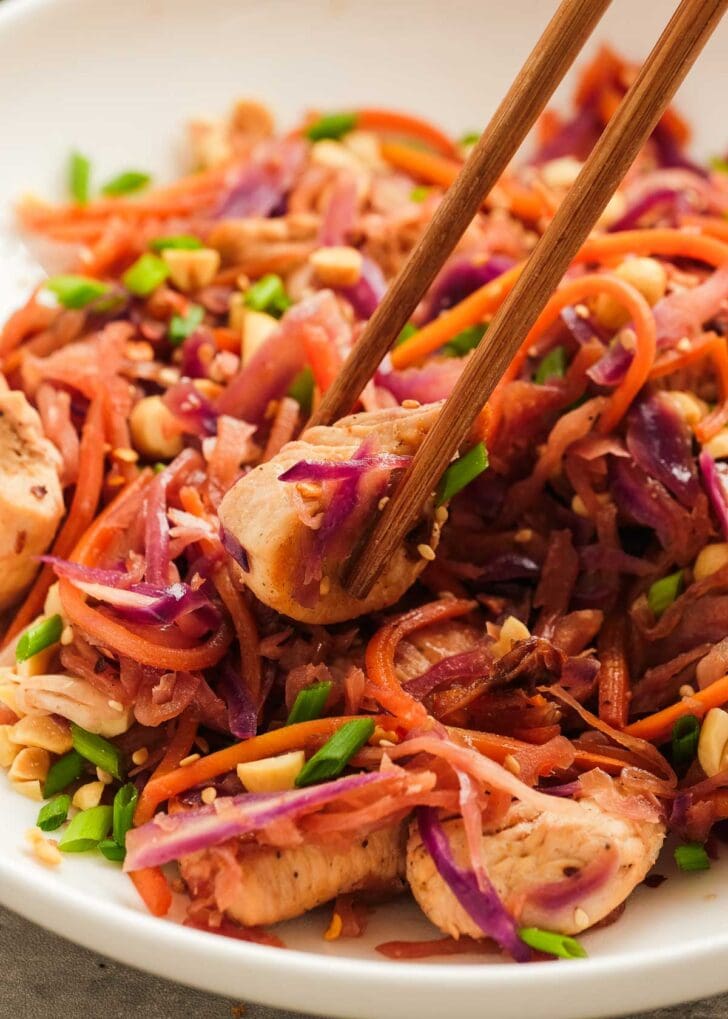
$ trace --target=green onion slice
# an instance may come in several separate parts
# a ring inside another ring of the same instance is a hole
[[[71,803],[71,798],[67,794],[63,794],[56,797],[49,802],[43,805],[39,812],[37,820],[37,826],[43,831],[53,831],[60,827],[66,820]]]
[[[367,742],[374,732],[375,726],[373,719],[355,719],[345,725],[334,734],[304,766],[295,779],[295,786],[300,787],[335,778],[341,774],[350,759]]]
[[[465,329],[459,333],[443,347],[442,352],[445,356],[458,357],[463,357],[469,352],[477,347],[486,331],[487,327],[485,324],[476,324]]]
[[[65,852],[85,852],[94,848],[109,835],[112,824],[112,806],[96,806],[79,813],[74,817],[60,839],[58,848]]]
[[[72,740],[74,749],[84,758],[96,766],[109,773],[116,779],[121,780],[123,776],[122,761],[122,755],[118,748],[101,736],[88,732],[74,723],[71,723]]]
[[[288,395],[299,403],[302,413],[307,416],[310,414],[312,407],[315,382],[312,370],[309,366],[305,366],[294,378],[288,390]]]
[[[107,196],[121,196],[133,193],[140,190],[145,187],[150,183],[151,179],[150,175],[142,171],[129,170],[121,173],[110,180],[101,188],[102,193]]]
[[[697,717],[693,715],[682,716],[675,723],[672,730],[672,760],[675,765],[685,765],[694,760],[697,752],[700,730],[700,723]]]
[[[133,826],[133,818],[139,795],[136,786],[132,783],[128,783],[117,791],[113,803],[113,839],[120,847],[125,847],[127,833]]]
[[[49,798],[65,789],[80,777],[84,769],[84,758],[75,750],[71,750],[52,764],[49,770],[44,784],[43,793],[44,797]]]
[[[709,164],[713,170],[722,173],[728,174],[728,159],[718,156],[709,159]]]
[[[168,275],[169,270],[164,260],[151,253],[145,253],[125,271],[122,277],[123,282],[127,289],[136,295],[145,297],[152,293],[156,288],[164,282]]]
[[[193,333],[200,325],[204,317],[205,312],[202,306],[195,304],[191,304],[184,315],[174,315],[171,320],[168,329],[168,336],[170,343],[174,346],[178,346]]]
[[[410,193],[410,201],[417,203],[421,203],[425,201],[430,193],[430,188],[424,185],[418,185],[413,188]]]
[[[126,855],[126,851],[124,847],[120,845],[112,839],[107,838],[99,842],[97,848],[105,858],[113,862],[123,862]]]
[[[30,658],[59,641],[63,628],[63,622],[60,615],[55,614],[33,625],[21,635],[16,647],[16,662],[22,662]]]
[[[305,135],[312,141],[317,141],[325,139],[339,139],[354,129],[357,124],[357,113],[330,113],[322,116],[305,130]]]
[[[664,612],[676,599],[682,590],[683,582],[683,570],[679,570],[654,582],[650,587],[647,594],[648,604],[655,618],[659,618]]]
[[[440,506],[449,501],[483,472],[488,466],[488,454],[483,442],[480,442],[448,467],[442,477],[437,491],[436,504]]]
[[[587,953],[583,946],[575,938],[558,933],[543,930],[536,927],[521,928],[518,932],[520,938],[528,945],[538,951],[566,959],[587,958]]]
[[[564,347],[560,345],[548,352],[540,362],[534,374],[534,382],[541,385],[545,384],[549,378],[557,377],[559,378],[564,376],[566,371],[566,351]]]
[[[480,138],[480,134],[477,132],[470,132],[465,134],[459,139],[458,144],[461,146],[470,146],[476,144]]]
[[[154,252],[159,253],[167,249],[197,250],[203,247],[202,241],[198,238],[192,235],[184,235],[178,235],[162,236],[151,240],[148,245]]]
[[[710,869],[710,861],[704,846],[697,843],[688,843],[676,847],[674,851],[674,858],[680,870],[686,872],[702,871]]]
[[[400,332],[394,344],[395,347],[401,345],[418,332],[417,327],[411,322],[407,322]]]
[[[91,163],[89,159],[78,151],[73,151],[69,159],[68,176],[68,185],[71,196],[78,204],[85,204],[89,201],[90,193]]]
[[[51,277],[45,281],[44,288],[54,294],[60,304],[67,309],[80,309],[85,307],[93,301],[108,292],[109,286],[101,281],[93,278],[80,275],[64,274]]]
[[[278,318],[289,308],[292,303],[286,292],[282,279],[276,274],[270,273],[262,277],[250,286],[244,294],[244,304],[254,310],[270,314]]]
[[[301,722],[316,719],[320,717],[333,684],[328,681],[322,681],[314,684],[300,691],[289,714],[286,725],[290,725]]]

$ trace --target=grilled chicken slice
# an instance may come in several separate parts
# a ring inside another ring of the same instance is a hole
[[[281,482],[279,476],[301,461],[328,463],[352,460],[368,437],[376,441],[376,452],[410,456],[415,453],[435,421],[440,404],[411,409],[397,408],[353,415],[339,421],[334,427],[312,427],[297,441],[289,443],[273,459],[257,467],[228,490],[218,511],[222,526],[234,536],[249,556],[251,570],[245,574],[245,582],[261,601],[283,614],[307,623],[326,624],[342,621],[384,608],[400,599],[428,563],[413,549],[400,547],[366,599],[357,601],[340,586],[342,560],[353,549],[377,508],[361,502],[343,523],[336,544],[342,548],[341,554],[325,562],[323,573],[311,599],[304,605],[295,595],[301,584],[301,570],[311,558],[310,547],[318,531],[302,522],[302,511],[315,518],[324,507],[317,499],[317,484]]]
[[[648,872],[658,855],[666,832],[662,822],[636,821],[610,814],[588,799],[580,800],[584,820],[580,823],[545,812],[539,814],[521,805],[512,806],[496,830],[483,832],[482,847],[486,870],[501,900],[520,926],[534,926],[566,934],[576,934],[598,922],[623,903]],[[413,823],[407,847],[407,877],[413,894],[425,914],[442,931],[456,938],[465,935],[480,939],[484,936],[441,878]],[[460,819],[444,823],[455,860],[463,867],[470,867],[464,829]]]
[[[194,900],[206,900],[244,926],[270,925],[299,916],[342,894],[357,892],[396,894],[404,890],[405,851],[405,825],[397,824],[371,833],[347,845],[333,846],[306,844],[294,848],[278,849],[249,842],[233,843],[188,855],[180,859],[180,871]]]
[[[31,581],[38,568],[37,557],[45,552],[53,539],[64,510],[63,496],[59,479],[60,457],[51,442],[44,436],[39,416],[21,391],[0,391],[0,611],[17,600]]]

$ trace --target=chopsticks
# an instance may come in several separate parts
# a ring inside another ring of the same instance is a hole
[[[533,125],[612,0],[563,0],[530,54],[470,155],[453,186],[449,189],[420,241],[369,321],[359,341],[352,350],[343,368],[323,398],[308,425],[329,425],[351,410],[355,402],[480,207]]]
[[[477,347],[435,422],[363,546],[353,554],[345,580],[347,588],[354,597],[365,598],[382,569],[420,515],[428,498],[521,344],[661,116],[679,86],[728,7],[728,0],[682,0],[559,208],[511,292],[491,322],[484,340]],[[342,404],[342,394],[350,395],[354,391],[348,375],[354,376],[358,387],[363,364],[373,371],[384,353],[380,345],[375,352],[361,351],[352,368],[346,363],[335,394],[321,406],[324,411],[350,409]],[[411,302],[397,314],[395,334],[414,309]],[[421,297],[420,289],[411,284],[407,295]],[[432,233],[437,244],[434,219],[421,247]],[[464,171],[451,191],[459,190]],[[353,353],[368,337],[366,331]],[[400,286],[399,299],[404,300]]]

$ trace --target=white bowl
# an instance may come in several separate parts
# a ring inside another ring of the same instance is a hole
[[[423,113],[456,131],[482,127],[556,3],[534,0],[268,0],[262,4],[241,0],[55,0],[5,0],[0,7],[0,124],[4,125],[0,172],[0,316],[22,299],[34,271],[9,227],[8,206],[23,191],[57,194],[69,148],[76,146],[92,156],[101,176],[132,166],[172,175],[186,116],[223,112],[234,98],[244,94],[266,98],[288,124],[303,108],[382,103]],[[706,874],[678,876],[669,857],[657,869],[670,878],[659,890],[639,889],[618,924],[584,937],[590,959],[524,967],[463,956],[452,962],[406,964],[384,961],[372,948],[384,940],[437,936],[412,906],[400,902],[376,913],[363,940],[323,942],[326,912],[286,926],[281,933],[292,950],[283,952],[204,934],[145,915],[130,883],[114,866],[92,858],[65,859],[58,871],[43,870],[24,850],[24,831],[34,823],[37,806],[17,797],[0,779],[0,901],[31,919],[117,959],[208,990],[284,1007],[344,1017],[420,1019],[453,1014],[465,1019],[488,1013],[506,1019],[535,1012],[542,1019],[598,1016],[645,1009],[728,989],[727,866],[721,862]],[[728,140],[721,92],[728,65],[728,22],[717,34],[683,88],[679,101],[696,125],[697,148],[702,154],[723,151]],[[637,57],[648,52],[673,4],[618,1],[596,34]]]

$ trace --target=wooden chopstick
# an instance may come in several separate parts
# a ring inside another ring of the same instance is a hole
[[[456,181],[446,194],[423,236],[373,315],[338,376],[325,395],[308,425],[328,425],[348,413],[485,199],[505,169],[612,0],[563,0],[538,41],[466,162]]]
[[[382,569],[420,515],[422,508],[521,344],[653,129],[679,86],[728,7],[728,0],[682,0],[679,6],[602,135],[534,251],[517,283],[491,322],[484,341],[477,347],[435,422],[362,549],[356,551],[350,563],[346,587],[356,597],[365,597]]]

